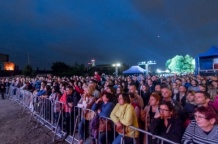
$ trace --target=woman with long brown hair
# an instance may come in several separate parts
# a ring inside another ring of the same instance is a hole
[[[153,92],[150,96],[149,103],[150,104],[143,109],[145,110],[141,110],[140,117],[143,122],[144,122],[144,127],[145,125],[144,130],[146,131],[150,131],[150,125],[154,117],[154,116],[158,109],[159,103],[161,98],[157,93]],[[146,144],[152,140],[146,135],[145,137],[144,135],[144,144]]]

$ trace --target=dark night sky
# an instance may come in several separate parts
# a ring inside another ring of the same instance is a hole
[[[90,59],[95,58],[97,64],[111,64],[117,62],[126,63],[130,65],[136,65],[138,61],[154,60],[158,61],[156,67],[164,68],[165,63],[167,59],[171,58],[177,54],[182,55],[189,54],[193,57],[200,53],[204,52],[212,46],[218,46],[218,0],[123,0],[28,0],[0,0],[0,53],[5,53],[10,55],[10,60],[14,62],[22,68],[27,64],[27,54],[30,53],[30,61],[34,68],[36,67],[50,69],[52,62],[59,61],[63,61],[72,66],[75,62],[87,64]]]

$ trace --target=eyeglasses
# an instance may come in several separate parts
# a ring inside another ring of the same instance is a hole
[[[196,120],[197,118],[200,119],[208,119],[206,117],[198,115],[195,114],[194,116]]]
[[[158,108],[160,112],[161,111],[166,112],[171,111],[169,110]]]

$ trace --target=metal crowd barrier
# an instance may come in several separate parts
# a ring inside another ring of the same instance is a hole
[[[87,136],[85,136],[84,142],[92,143],[90,141],[94,141],[98,143],[98,139],[94,139],[92,135],[92,130],[89,124],[91,120],[92,120],[96,113],[90,109],[86,109],[75,105],[72,109],[66,103],[62,103],[56,100],[49,98],[45,98],[37,96],[32,93],[28,91],[17,88],[11,85],[8,91],[8,98],[23,106],[23,112],[26,110],[31,113],[30,122],[33,117],[37,120],[37,128],[39,123],[43,124],[45,126],[54,133],[52,140],[53,143],[57,140],[64,140],[72,144],[80,141],[79,128],[83,120],[84,122],[83,134]],[[152,137],[152,139],[159,139],[158,143],[162,143],[166,142],[170,144],[176,144],[176,143],[164,138],[138,128],[132,126],[127,127],[130,128],[134,131],[133,136],[136,131],[146,136],[146,140],[148,140],[148,137]],[[115,130],[115,125],[110,118],[106,117],[98,117],[106,120],[106,144],[107,144],[109,139],[108,122],[109,120],[111,125],[113,137],[112,142],[116,137],[117,133]],[[134,138],[134,144],[139,144],[144,143],[149,144],[149,141],[141,142]],[[84,112],[88,113],[88,118],[84,121]],[[122,133],[123,137],[125,136],[125,133]],[[121,144],[125,142],[122,139]],[[97,133],[100,135],[100,132]]]

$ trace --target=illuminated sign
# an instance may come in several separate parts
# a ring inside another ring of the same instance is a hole
[[[15,68],[15,64],[11,62],[4,62],[4,70],[13,71]]]

